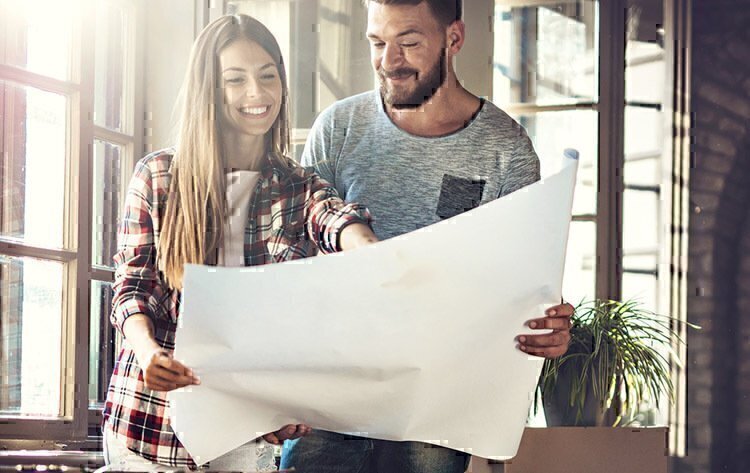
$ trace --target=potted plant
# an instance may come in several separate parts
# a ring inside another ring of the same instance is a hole
[[[535,397],[534,410],[538,410],[539,396],[543,402],[548,426],[599,426],[623,424],[634,417],[639,406],[649,400],[657,402],[665,392],[672,402],[673,388],[667,356],[671,356],[674,362],[680,363],[672,348],[673,340],[683,343],[674,326],[683,322],[649,311],[636,301],[593,300],[579,304],[571,318],[571,342],[566,354],[558,358],[545,360],[537,388],[540,395]],[[692,328],[700,328],[689,323]]]

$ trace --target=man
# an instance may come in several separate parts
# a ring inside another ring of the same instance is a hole
[[[473,95],[460,85],[453,68],[453,58],[463,47],[464,35],[460,0],[365,0],[368,10],[368,37],[371,47],[372,64],[380,82],[380,89],[340,101],[322,113],[314,125],[303,153],[302,164],[314,167],[321,176],[333,184],[346,199],[366,204],[374,215],[374,231],[380,240],[406,233],[436,222],[444,215],[440,208],[453,183],[469,192],[476,203],[483,203],[515,191],[539,179],[539,161],[523,128],[494,105]],[[469,460],[466,454],[418,442],[393,442],[315,431],[303,439],[287,442],[282,461],[282,468],[294,468],[303,473],[402,473],[456,473],[465,471]],[[530,329],[553,329],[553,333],[542,335],[525,334],[518,337],[518,348],[529,354],[552,358],[565,354],[569,341],[569,319],[573,309],[568,303],[548,308],[546,316],[529,322]]]

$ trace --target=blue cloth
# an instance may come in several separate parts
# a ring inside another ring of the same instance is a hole
[[[316,430],[305,437],[292,441],[286,441],[282,453],[281,469],[294,468],[297,473],[461,473],[466,471],[470,459],[469,455],[454,450],[419,442],[401,442],[369,439],[320,430]]]

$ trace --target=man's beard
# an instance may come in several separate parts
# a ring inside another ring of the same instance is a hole
[[[380,85],[381,95],[386,104],[398,110],[418,108],[430,99],[443,84],[446,78],[445,56],[443,51],[438,58],[435,64],[427,71],[425,75],[420,76],[417,70],[406,67],[386,72],[381,68],[378,72],[378,77],[380,81]],[[407,91],[400,91],[396,88],[388,88],[387,78],[414,76],[415,74],[416,88],[410,93]]]

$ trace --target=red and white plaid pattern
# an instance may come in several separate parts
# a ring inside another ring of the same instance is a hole
[[[300,166],[291,173],[274,169],[269,159],[256,188],[250,212],[255,218],[249,219],[245,232],[245,265],[259,265],[303,258],[316,254],[318,250],[324,253],[339,251],[338,236],[343,228],[351,223],[371,223],[370,213],[361,205],[344,203],[330,184]],[[145,314],[154,321],[156,342],[165,349],[173,351],[180,296],[178,291],[170,290],[156,267],[156,249],[158,245],[161,219],[165,213],[171,179],[170,168],[173,150],[155,152],[139,161],[128,189],[123,217],[119,231],[119,250],[114,259],[116,266],[113,307],[111,321],[119,331],[129,315]],[[166,393],[149,390],[145,387],[141,370],[133,352],[125,340],[111,379],[104,411],[104,429],[110,429],[125,442],[129,449],[152,461],[173,466],[195,468],[194,463],[171,429],[166,411],[167,407]]]

